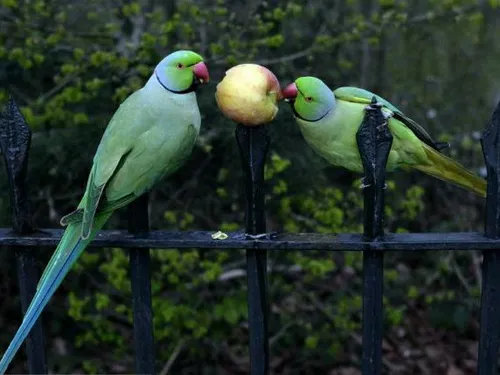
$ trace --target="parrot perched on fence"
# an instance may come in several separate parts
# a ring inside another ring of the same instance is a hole
[[[452,159],[442,154],[440,150],[448,145],[441,142],[435,142],[423,128],[404,114],[388,101],[366,90],[354,87],[341,87],[332,92],[323,81],[315,77],[300,77],[281,91],[283,97],[290,102],[297,122],[306,141],[315,151],[333,165],[343,167],[355,172],[363,173],[363,167],[357,144],[356,134],[364,119],[365,109],[371,102],[373,95],[381,106],[382,111],[388,122],[389,129],[394,137],[386,168],[389,172],[401,167],[409,167],[417,169],[444,181],[457,185],[484,197],[486,196],[486,181],[468,170]]]
[[[154,72],[143,87],[129,96],[119,107],[108,124],[94,157],[85,192],[77,209],[61,219],[61,224],[67,227],[39,282],[36,293],[14,338],[0,361],[0,374],[4,374],[10,362],[36,322],[42,311],[72,266],[115,210],[126,205],[150,189],[157,181],[177,170],[190,155],[200,129],[201,120],[195,92],[198,85],[209,80],[209,74],[201,56],[194,52],[181,50],[169,54],[156,66]]]

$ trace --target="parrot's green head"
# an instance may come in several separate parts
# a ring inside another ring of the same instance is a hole
[[[160,84],[166,89],[175,93],[185,93],[194,91],[198,85],[209,81],[209,75],[208,70],[201,56],[194,52],[186,50],[180,50],[167,55],[156,67],[154,73]]]
[[[323,81],[315,77],[307,76],[299,78],[282,90],[282,97],[291,104],[295,116],[300,119],[311,122],[320,120],[328,114],[335,106],[335,97],[333,93]]]

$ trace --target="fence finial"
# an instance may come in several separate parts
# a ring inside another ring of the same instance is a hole
[[[374,96],[370,105],[366,107],[366,112],[363,121],[356,134],[356,138],[364,170],[364,178],[363,182],[364,192],[364,234],[366,238],[370,240],[383,235],[384,194],[385,182],[385,170],[390,150],[392,145],[393,138],[388,128],[388,123],[381,110],[381,104],[378,104]]]
[[[485,226],[485,235],[491,238],[500,238],[500,103],[499,103],[492,116],[489,124],[483,132],[481,139],[481,143],[487,171],[487,178],[488,182],[487,189],[486,219]]]
[[[33,228],[32,219],[30,214],[25,182],[26,180],[28,155],[31,141],[31,132],[14,99],[10,97],[5,111],[0,118],[0,146],[5,161],[8,178],[13,224],[14,231],[19,234],[27,234],[33,232]]]

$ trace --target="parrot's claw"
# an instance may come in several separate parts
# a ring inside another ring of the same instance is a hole
[[[361,189],[363,189],[368,187],[372,185],[370,184],[364,184],[365,177],[364,176],[361,180],[360,190]],[[386,190],[388,187],[387,183],[384,183],[384,185],[383,189]]]
[[[365,185],[364,182],[365,178],[364,176],[361,180],[360,190],[361,189],[363,189],[368,187],[372,185],[371,184]]]
[[[364,107],[365,111],[372,111],[377,109],[378,108],[382,108],[384,104],[376,102],[378,103],[371,104]]]
[[[385,121],[380,125],[375,128],[380,131],[383,127],[387,126],[387,121]]]

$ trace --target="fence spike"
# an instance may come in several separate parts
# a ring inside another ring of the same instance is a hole
[[[13,229],[17,236],[31,235],[34,231],[26,187],[27,165],[31,139],[31,132],[14,99],[10,96],[5,111],[0,117],[0,147],[5,163],[8,178],[12,220]],[[16,248],[16,263],[20,292],[22,316],[24,316],[36,291],[38,272],[36,265],[35,253],[23,247]],[[40,317],[26,339],[26,350],[28,361],[28,369],[31,374],[47,374],[47,367],[45,343]]]
[[[10,97],[7,104],[6,109],[0,119],[0,146],[6,166],[8,180],[13,224],[14,231],[19,234],[25,234],[32,233],[33,229],[26,189],[27,164],[31,139],[31,132],[14,99]]]
[[[367,108],[363,121],[356,134],[356,138],[364,170],[363,186],[364,190],[364,238],[368,241],[376,240],[383,235],[384,193],[385,183],[385,170],[393,138],[388,128],[388,123],[381,110],[381,105],[376,102],[377,98],[373,97],[371,103]],[[365,250],[363,254],[363,324],[362,369],[363,375],[379,375],[381,371],[382,352],[383,298],[383,251]]]

